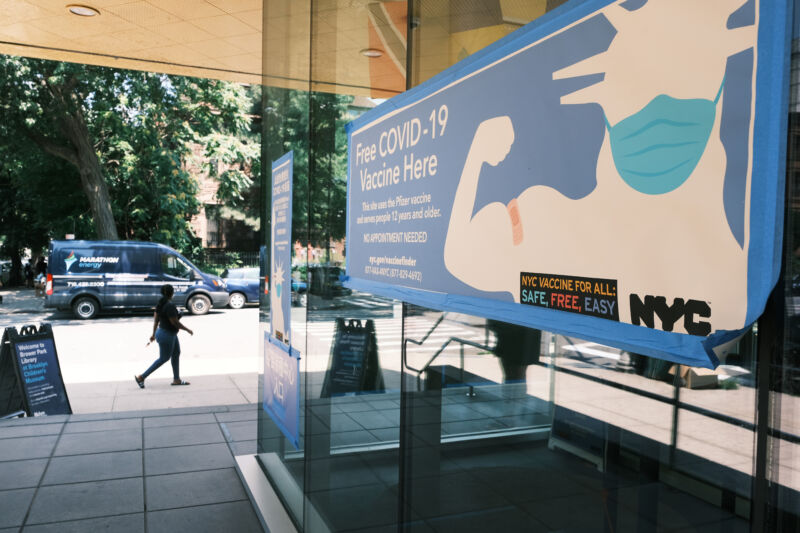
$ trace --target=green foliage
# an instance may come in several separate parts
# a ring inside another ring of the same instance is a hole
[[[294,150],[293,240],[309,241],[312,245],[328,247],[327,242],[344,238],[346,229],[346,171],[347,141],[344,127],[348,106],[353,100],[352,96],[271,88],[265,88],[263,117],[265,124],[263,162],[273,161],[290,150]]]
[[[191,78],[5,56],[0,57],[0,111],[3,115],[3,134],[0,143],[0,163],[7,176],[4,186],[30,202],[15,204],[16,214],[3,219],[0,236],[20,233],[18,226],[25,226],[38,236],[61,237],[68,232],[80,238],[93,238],[88,200],[92,188],[80,199],[80,174],[86,171],[87,163],[74,157],[76,143],[87,142],[92,148],[109,193],[114,222],[120,238],[162,242],[185,252],[197,242],[188,222],[199,210],[197,181],[187,170],[186,162],[194,156],[193,148],[199,146],[201,156],[220,163],[211,175],[220,182],[219,198],[234,207],[241,203],[252,184],[253,171],[259,171],[258,134],[251,133],[252,94],[241,85],[213,80]],[[69,128],[76,121],[86,124],[83,137]],[[30,236],[12,239],[28,246],[34,242]]]

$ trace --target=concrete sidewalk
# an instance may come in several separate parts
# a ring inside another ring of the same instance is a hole
[[[66,383],[65,386],[74,414],[101,413],[117,413],[128,411],[159,409],[168,409],[225,405],[252,404],[254,409],[258,401],[259,375],[255,373],[222,375],[185,376],[185,380],[191,382],[190,386],[171,386],[172,377],[146,379],[146,389],[139,389],[134,380],[133,371],[129,380],[123,381],[80,383]]]
[[[257,411],[254,404],[198,408],[57,416],[0,421],[0,532],[80,532],[98,530],[121,532],[258,532],[262,529],[235,468],[234,456],[256,453]]]
[[[33,288],[17,287],[4,287],[0,289],[0,296],[2,296],[2,303],[0,303],[0,314],[33,313],[42,313],[50,311],[45,309],[44,304],[45,300],[44,297],[37,297]]]
[[[21,532],[80,532],[98,530],[125,532],[172,532],[263,531],[235,469],[234,456],[256,453],[259,375],[255,372],[184,377],[192,385],[173,387],[169,377],[148,379],[144,391],[135,384],[132,370],[129,380],[65,384],[74,415],[0,420],[0,533]],[[0,315],[11,322],[35,322],[46,319],[52,311],[44,308],[44,299],[35,297],[32,288],[3,288]]]

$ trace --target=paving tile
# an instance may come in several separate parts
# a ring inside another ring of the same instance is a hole
[[[225,413],[216,413],[215,416],[218,422],[223,422],[252,421],[256,421],[258,417],[258,411],[254,405],[251,405],[249,410],[243,410]]]
[[[47,458],[21,461],[16,461],[0,462],[0,490],[6,490],[33,487],[37,486],[47,464]]]
[[[263,530],[248,500],[235,502],[160,511],[152,511],[147,513],[147,524],[149,533],[174,533],[180,531],[190,531],[194,533],[216,533],[222,531],[230,531],[240,533],[261,533]]]
[[[125,479],[40,487],[32,505],[27,524],[37,524],[142,512],[144,504],[142,478],[129,478]]]
[[[382,481],[367,465],[359,456],[336,456],[328,458],[309,460],[306,467],[311,474],[311,482],[305,487],[308,492],[318,491],[326,491],[339,488],[378,484]],[[327,476],[315,476],[314,473],[320,471],[327,472]]]
[[[0,420],[0,428],[5,427],[11,427],[19,425],[28,425],[49,424],[62,423],[68,420],[71,415],[51,415],[49,416],[27,417],[3,420]]]
[[[13,527],[22,525],[24,519],[36,489],[31,488],[29,489],[13,490],[0,492],[0,527],[4,528],[9,527]]]
[[[141,419],[137,418],[132,418],[128,419],[122,419],[76,422],[70,421],[66,426],[64,432],[66,434],[89,432],[108,431],[113,431],[129,429],[141,430]]]
[[[145,474],[149,476],[155,475],[235,467],[232,453],[226,444],[214,444],[147,449],[145,453]]]
[[[252,455],[257,453],[257,443],[256,439],[251,441],[237,441],[229,443],[232,452],[234,456],[243,455]],[[277,441],[281,439],[273,439]],[[274,440],[272,439],[268,439],[269,441]]]
[[[103,432],[77,433],[62,436],[55,452],[55,456],[72,455],[79,455],[108,452],[138,450],[142,448],[142,432],[138,429],[127,429]]]
[[[145,447],[149,448],[181,446],[200,444],[220,443],[225,442],[223,435],[218,425],[215,423],[211,424],[190,425],[186,426],[167,427],[145,428]]]
[[[137,394],[143,391],[137,391],[131,394],[123,394],[116,397],[114,408],[119,410],[149,408],[155,416],[164,415],[163,409],[167,408],[174,409],[189,409],[193,406],[206,406],[202,412],[213,412],[212,409],[225,411],[225,403],[239,403],[245,399],[243,395],[238,389],[230,390],[206,390],[189,387],[180,387],[181,391],[175,391],[176,387],[167,386],[162,391],[150,389],[146,395]],[[161,409],[161,413],[155,412]]]
[[[203,505],[241,500],[247,498],[239,478],[233,468],[226,469],[153,476],[148,476],[146,480],[147,494],[147,511],[168,509],[198,505]]]
[[[26,437],[20,438],[4,439],[0,440],[0,461],[14,461],[19,460],[49,457],[58,438],[57,434],[48,436]]]
[[[400,426],[399,424],[391,420],[381,412],[375,411],[365,411],[361,412],[350,412],[348,416],[365,429],[383,429]],[[335,431],[338,430],[346,430],[348,429],[338,427],[334,424],[332,429]]]
[[[141,418],[199,414],[221,412],[227,412],[227,407],[223,405],[216,405],[212,406],[190,407],[177,407],[142,410],[136,410],[120,411],[115,414],[115,418],[122,418],[139,417]]]
[[[378,429],[373,429],[369,430],[369,433],[376,437],[377,440],[381,442],[392,442],[399,441],[400,429],[399,427],[392,427],[394,428]]]
[[[192,425],[210,423],[214,423],[217,421],[213,413],[204,413],[200,414],[189,414],[154,417],[148,417],[144,419],[144,428],[159,427],[167,427],[187,425]]]
[[[256,438],[257,434],[257,422],[253,420],[251,421],[227,422],[220,423],[221,428],[226,437],[226,440],[237,441],[252,440]]]
[[[226,406],[228,412],[244,411],[251,410],[258,410],[258,404],[248,403],[241,404],[237,404],[231,405]]]
[[[359,445],[366,444],[373,444],[377,442],[377,438],[365,430],[360,431],[336,432],[331,434],[331,446],[337,447],[340,446]]]
[[[23,437],[47,435],[59,435],[64,424],[62,423],[55,423],[51,424],[41,424],[23,425],[0,427],[0,439]]]
[[[106,517],[72,521],[65,522],[61,521],[49,524],[44,524],[24,527],[24,533],[84,533],[88,531],[109,531],[115,533],[144,533],[144,513],[138,513],[119,516]]]
[[[103,453],[57,457],[52,458],[46,472],[42,485],[49,485],[115,479],[142,476],[142,450],[132,451]]]
[[[73,414],[68,421],[73,422],[93,421],[106,420],[111,420],[117,418],[117,413],[111,412],[105,412],[101,413],[85,413]]]

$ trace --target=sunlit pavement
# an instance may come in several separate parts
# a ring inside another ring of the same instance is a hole
[[[152,317],[146,314],[102,317],[91,321],[74,320],[68,313],[37,312],[26,291],[16,291],[10,299],[6,290],[0,316],[0,326],[46,321],[52,322],[64,379],[75,413],[111,413],[146,409],[179,408],[258,403],[260,360],[258,348],[264,325],[259,325],[257,308],[215,310],[204,316],[187,316],[183,322],[195,331],[194,337],[181,332],[181,376],[193,383],[186,387],[171,387],[171,369],[167,363],[147,381],[145,391],[137,388],[132,376],[143,371],[158,356],[155,345],[145,346],[152,329]],[[637,388],[670,400],[674,391],[669,384],[616,369],[620,351],[585,343],[571,344],[568,339],[558,336],[552,344],[545,337],[544,346],[552,345],[555,360],[543,354],[542,363],[556,362],[557,368],[571,369],[573,373],[553,372],[551,367],[536,364],[528,368],[527,391],[530,396],[551,402],[669,446],[672,442],[672,404],[635,393]],[[752,474],[753,430],[681,409],[675,447],[696,457],[726,465],[746,475]],[[348,316],[347,310],[316,312],[309,322],[303,308],[293,308],[292,323],[302,356],[301,371],[322,376],[327,369],[336,316]],[[681,390],[681,402],[752,424],[753,387],[741,386],[735,389]],[[399,388],[401,333],[400,308],[384,310],[375,319],[380,365],[387,377],[388,388]],[[456,318],[439,325],[422,348],[410,347],[408,363],[419,369],[451,337],[464,338],[480,344],[495,342],[478,323]],[[497,383],[503,379],[496,358],[488,351],[467,346],[464,353],[465,370]],[[405,336],[421,340],[437,320],[438,312],[406,319]],[[453,344],[435,362],[460,367],[461,352],[458,344]],[[785,485],[800,489],[800,467],[781,480]],[[620,383],[624,388],[613,388],[578,376],[574,372]],[[785,409],[800,409],[797,398],[780,395]],[[796,454],[797,443],[784,442],[780,449]],[[800,428],[788,427],[789,433],[800,434]]]

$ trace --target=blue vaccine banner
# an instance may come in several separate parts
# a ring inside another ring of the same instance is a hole
[[[713,350],[744,332],[760,315],[779,273],[782,234],[791,2],[663,0],[572,0],[415,88],[385,102],[348,125],[347,286],[438,309],[458,311],[556,332],[688,365],[713,367],[720,362]]]
[[[291,346],[291,257],[293,169],[293,153],[291,151],[272,163],[271,244],[269,285],[270,303],[270,320],[272,337],[287,346]]]
[[[291,151],[272,163],[271,198],[271,240],[269,267],[270,331],[265,333],[263,341],[264,361],[263,408],[295,448],[299,447],[299,367],[300,353],[291,345],[291,256],[293,172],[293,152]]]
[[[263,408],[295,448],[299,448],[299,414],[300,410],[299,401],[299,358],[286,351],[279,341],[274,340],[265,334],[264,343],[264,383]]]

